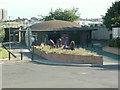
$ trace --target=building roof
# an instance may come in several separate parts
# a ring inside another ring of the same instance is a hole
[[[81,28],[80,25],[76,24],[78,23],[73,22],[58,20],[52,20],[50,21],[45,21],[35,24],[31,26],[30,27],[32,31],[59,31],[64,30],[62,31],[72,30],[70,31],[75,30],[93,30],[95,29],[85,28]]]

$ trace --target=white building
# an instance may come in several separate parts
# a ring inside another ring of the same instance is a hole
[[[6,20],[7,18],[7,10],[4,9],[0,9],[0,20]]]
[[[92,26],[94,27],[98,30],[93,31],[92,34],[92,39],[99,40],[106,40],[110,39],[109,34],[109,32],[107,28],[103,25],[102,26],[103,22],[103,19],[101,18],[90,18],[92,19],[85,18],[87,19],[80,18],[80,19],[75,22],[81,26],[89,26],[87,27]],[[98,26],[95,26],[96,25]]]
[[[96,26],[97,30],[92,32],[92,39],[101,40],[106,40],[110,39],[109,34],[109,33],[108,29],[104,26],[97,26],[97,28]]]
[[[115,39],[118,37],[120,38],[120,27],[114,27],[116,28],[112,28],[112,38]]]
[[[81,26],[88,26],[98,24],[103,24],[103,22],[102,18],[90,18],[92,19],[84,18],[86,19],[81,18],[77,20],[76,23],[77,23]]]

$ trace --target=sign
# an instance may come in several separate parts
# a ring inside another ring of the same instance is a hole
[[[32,41],[33,36],[32,38],[32,33],[30,28],[28,28],[25,33],[25,39],[26,45],[30,48],[32,44],[33,40]]]

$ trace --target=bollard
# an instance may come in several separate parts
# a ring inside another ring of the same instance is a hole
[[[23,55],[21,50],[21,60],[23,60]]]
[[[93,48],[93,44],[92,42],[92,46]]]
[[[34,59],[34,45],[32,48],[32,62]]]
[[[10,51],[9,53],[9,61],[10,59]]]

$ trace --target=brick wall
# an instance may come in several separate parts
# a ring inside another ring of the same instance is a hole
[[[54,61],[65,62],[79,63],[90,64],[103,64],[103,57],[101,56],[85,56],[75,55],[61,54],[49,54],[51,53],[47,54],[45,53],[36,48],[34,50],[35,54],[36,54],[48,60]]]

